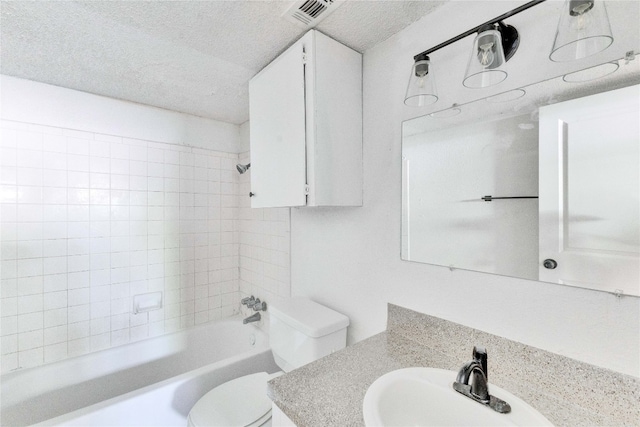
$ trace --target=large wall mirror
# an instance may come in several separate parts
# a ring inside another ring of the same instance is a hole
[[[640,296],[640,59],[619,58],[615,61],[608,60],[602,67],[617,69],[613,74],[583,83],[571,83],[573,76],[560,76],[405,121],[402,128],[402,259],[412,261],[581,287],[627,295]],[[577,73],[596,76],[598,69],[591,68]]]

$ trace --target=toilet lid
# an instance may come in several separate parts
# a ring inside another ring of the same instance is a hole
[[[271,409],[271,402],[266,395],[267,381],[271,379],[272,375],[262,372],[234,379],[215,388],[203,396],[190,411],[189,418],[193,426],[224,426],[245,427],[264,417]]]

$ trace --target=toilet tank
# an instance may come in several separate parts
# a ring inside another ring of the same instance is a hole
[[[269,331],[270,345],[276,362],[283,371],[287,372],[323,357],[346,346],[346,330],[349,323],[348,317],[306,298],[292,298],[273,303],[269,306],[270,318],[270,326]]]

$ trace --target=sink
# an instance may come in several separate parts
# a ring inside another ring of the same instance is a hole
[[[432,368],[407,368],[390,372],[378,378],[367,390],[363,404],[364,421],[367,427],[382,426],[553,426],[545,417],[522,400],[500,387],[490,384],[489,389],[490,393],[510,404],[511,412],[502,414],[461,394],[453,389],[452,385],[456,378],[457,372]]]

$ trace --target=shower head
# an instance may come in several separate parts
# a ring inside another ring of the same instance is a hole
[[[238,164],[236,166],[237,169],[240,174],[244,174],[250,167],[250,163],[246,165]]]

